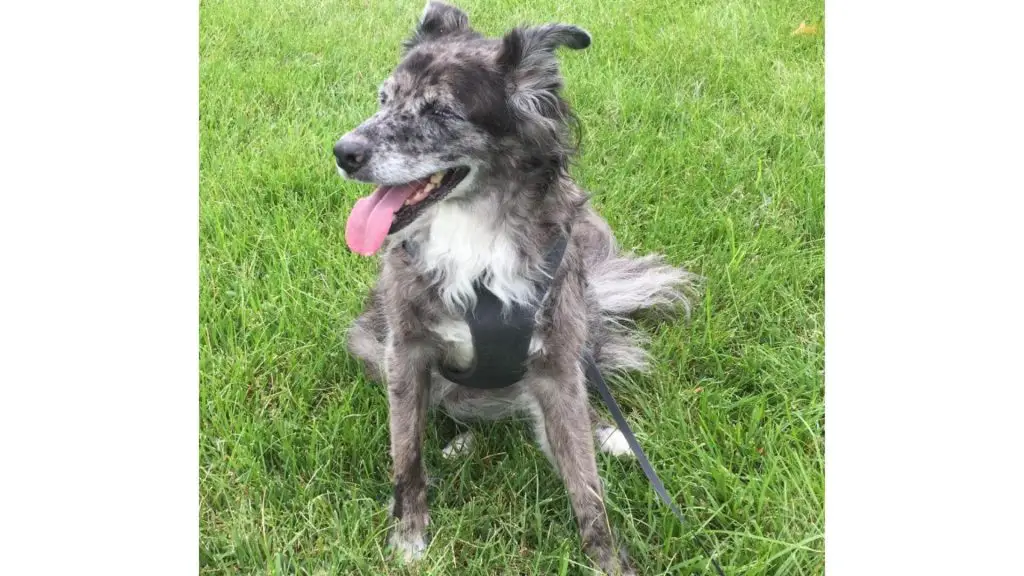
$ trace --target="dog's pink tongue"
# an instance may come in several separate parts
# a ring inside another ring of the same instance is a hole
[[[382,186],[376,189],[373,194],[358,200],[349,216],[346,227],[346,242],[351,250],[363,256],[369,256],[380,249],[392,224],[394,214],[417,189],[416,183],[392,187]]]

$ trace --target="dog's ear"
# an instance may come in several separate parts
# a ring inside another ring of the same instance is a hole
[[[554,52],[560,45],[579,50],[591,45],[591,37],[586,31],[576,26],[561,24],[549,24],[540,26],[513,29],[502,38],[496,61],[498,67],[506,79],[509,111],[520,119],[519,128],[529,133],[523,134],[544,146],[558,140],[558,134],[573,117],[568,106],[560,96],[563,81]]]
[[[587,48],[591,43],[591,37],[588,32],[576,26],[563,24],[548,24],[540,26],[513,29],[503,37],[498,57],[498,65],[507,72],[545,60],[549,60],[560,45],[576,50]]]
[[[405,50],[407,50],[424,41],[435,39],[442,36],[469,31],[470,27],[468,15],[461,10],[453,6],[433,0],[428,0],[413,36],[404,43]]]

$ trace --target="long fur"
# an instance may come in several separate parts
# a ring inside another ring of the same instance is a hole
[[[697,277],[655,255],[637,257],[618,250],[612,231],[568,173],[576,148],[577,120],[561,93],[563,81],[554,52],[559,46],[580,50],[592,44],[589,33],[564,23],[514,29],[499,39],[485,38],[470,27],[468,15],[450,5],[429,2],[396,70],[380,87],[381,110],[346,136],[372,144],[372,156],[344,177],[379,184],[396,184],[459,166],[470,173],[445,199],[425,209],[408,227],[388,237],[378,282],[348,333],[349,351],[364,361],[370,375],[388,385],[395,498],[392,546],[411,559],[421,554],[429,519],[421,448],[427,408],[435,407],[460,420],[524,417],[532,420],[537,442],[563,478],[578,520],[584,549],[598,567],[608,573],[633,573],[633,567],[610,533],[594,456],[595,438],[602,451],[623,455],[621,433],[598,419],[589,404],[579,358],[589,350],[603,371],[645,370],[649,364],[643,335],[632,320],[644,312],[689,314]],[[459,367],[471,362],[474,350],[463,316],[474,304],[476,282],[485,285],[504,303],[537,306],[537,323],[523,381],[505,389],[481,390],[457,386],[438,375],[439,362]],[[544,279],[544,255],[555,237],[571,234],[564,258],[541,301],[533,288]]]

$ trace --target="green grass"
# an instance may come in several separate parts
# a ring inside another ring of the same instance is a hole
[[[653,463],[692,521],[685,530],[657,499],[636,464],[600,456],[612,520],[645,574],[709,573],[706,559],[690,538],[698,526],[730,575],[823,573],[823,205],[823,40],[789,34],[802,20],[819,21],[824,11],[820,0],[680,0],[526,2],[467,0],[460,3],[478,29],[494,36],[514,24],[558,20],[579,24],[591,32],[595,42],[588,51],[560,53],[570,98],[584,125],[583,153],[574,171],[627,250],[660,252],[708,278],[706,291],[689,326],[680,321],[652,328],[657,366],[651,375],[620,382],[620,397]],[[589,574],[565,491],[523,424],[481,425],[481,441],[470,458],[453,462],[440,459],[440,449],[455,431],[442,418],[432,418],[425,453],[428,470],[439,481],[430,491],[433,539],[427,558],[414,570],[391,561],[384,546],[389,475],[386,397],[345,352],[343,336],[374,276],[375,263],[348,252],[343,237],[348,210],[367,189],[338,179],[329,152],[335,139],[375,110],[375,89],[397,60],[398,46],[422,8],[422,2],[203,0],[201,7],[201,309],[200,560],[203,574]]]

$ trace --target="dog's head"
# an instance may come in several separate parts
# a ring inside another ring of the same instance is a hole
[[[336,142],[334,153],[339,172],[345,177],[379,185],[373,194],[356,202],[347,224],[346,237],[350,249],[366,256],[378,251],[387,236],[404,228],[445,198],[473,194],[473,183],[500,171],[521,171],[545,179],[564,169],[573,150],[569,140],[569,129],[574,117],[560,93],[563,83],[554,54],[556,47],[585,48],[592,42],[588,33],[578,27],[559,24],[514,29],[499,39],[485,38],[470,27],[467,14],[454,7],[431,0],[426,7],[413,35],[406,43],[402,61],[380,87],[378,112]]]

